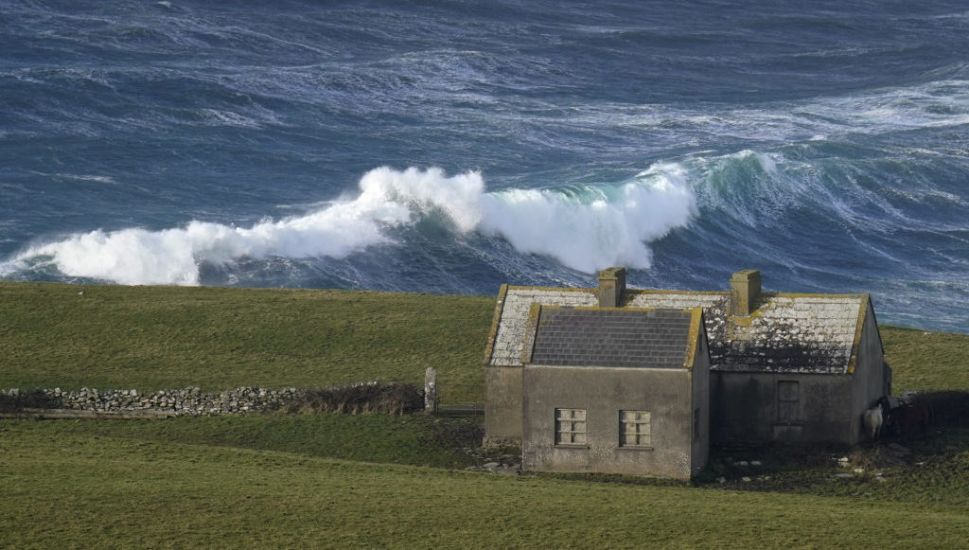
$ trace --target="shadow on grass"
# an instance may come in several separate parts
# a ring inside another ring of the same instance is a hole
[[[62,403],[60,399],[53,397],[38,389],[21,392],[12,395],[8,394],[0,393],[0,413],[11,413],[23,411],[25,409],[53,409],[61,407]]]

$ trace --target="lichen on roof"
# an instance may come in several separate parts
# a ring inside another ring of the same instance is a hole
[[[730,292],[699,292],[687,291],[629,290],[623,307],[632,308],[663,308],[682,309],[703,308],[712,370],[733,371],[840,374],[850,372],[859,335],[858,329],[868,307],[867,295],[763,293],[759,305],[752,315],[743,317],[729,315]],[[512,286],[507,288],[496,326],[488,364],[495,366],[521,366],[521,353],[531,304],[581,307],[598,305],[595,289],[568,289]]]

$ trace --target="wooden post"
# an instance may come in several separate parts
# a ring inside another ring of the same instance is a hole
[[[438,401],[437,390],[436,369],[430,367],[426,369],[425,375],[424,396],[424,409],[426,414],[434,414],[437,410]]]

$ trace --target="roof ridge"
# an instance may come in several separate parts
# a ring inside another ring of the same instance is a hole
[[[734,371],[845,374],[849,372],[849,361],[857,354],[858,320],[864,316],[867,293],[839,294],[765,292],[757,308],[750,316],[738,317],[729,312],[730,294],[725,291],[690,291],[643,289],[631,289],[620,307],[604,308],[598,305],[595,288],[570,288],[507,286],[500,292],[486,353],[492,366],[519,366],[523,364],[522,343],[529,328],[529,307],[535,303],[551,309],[565,307],[580,311],[653,312],[665,310],[687,311],[702,306],[711,363],[713,370]],[[624,324],[620,315],[598,316],[598,323],[613,327]],[[593,324],[593,319],[580,320],[576,323]],[[604,326],[599,331],[609,330]]]
[[[625,292],[632,294],[672,294],[695,295],[721,295],[729,298],[731,291],[728,289],[701,290],[681,289],[666,289],[633,287],[629,286]],[[771,291],[765,290],[760,295],[766,297],[805,298],[825,297],[830,298],[852,298],[861,299],[868,293],[860,292],[832,293],[820,292],[816,293],[808,292],[778,291]],[[558,287],[538,285],[508,285],[501,285],[508,290],[528,290],[558,292],[578,292],[594,294],[598,291],[595,287]]]

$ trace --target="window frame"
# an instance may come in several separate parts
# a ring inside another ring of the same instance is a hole
[[[564,408],[556,407],[554,410],[554,445],[558,447],[565,447],[582,448],[588,446],[588,414],[587,409],[569,408]],[[567,424],[569,429],[562,429]]]
[[[619,420],[618,449],[641,450],[652,450],[652,418],[651,411],[639,410],[619,410],[618,413]],[[627,419],[627,415],[633,415],[632,419]],[[631,425],[635,428],[631,430],[627,427]],[[633,443],[630,443],[629,437],[632,436]],[[640,428],[643,426],[647,427],[645,431]]]

